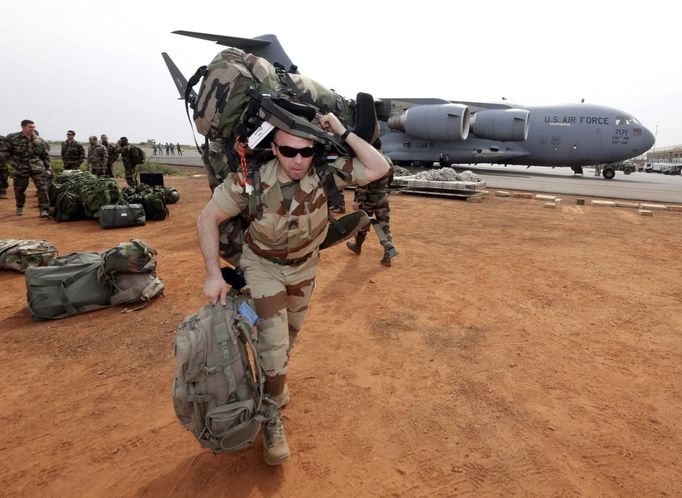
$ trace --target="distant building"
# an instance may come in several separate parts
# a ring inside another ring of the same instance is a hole
[[[654,151],[648,152],[646,160],[651,163],[682,163],[682,144],[663,148],[658,148]]]

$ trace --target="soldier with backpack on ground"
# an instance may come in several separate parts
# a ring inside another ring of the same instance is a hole
[[[259,317],[257,350],[267,377],[264,390],[281,409],[288,403],[289,397],[286,379],[288,361],[312,294],[319,257],[319,247],[327,235],[329,221],[326,197],[321,181],[312,165],[319,150],[311,139],[297,136],[276,128],[270,145],[275,158],[259,164],[261,216],[253,220],[245,234],[240,266]],[[219,225],[224,221],[240,214],[248,204],[253,187],[241,172],[229,173],[223,183],[216,188],[212,198],[204,208],[197,223],[199,241],[207,271],[204,292],[211,303],[225,303],[229,287],[222,277],[219,256]],[[363,185],[383,177],[388,171],[388,164],[381,154],[368,143],[343,125],[335,115],[329,113],[320,119],[320,126],[345,141],[357,158],[341,156],[330,165],[338,186],[354,183]],[[279,465],[290,456],[281,419],[278,413],[263,426],[263,445],[265,461],[270,465]]]
[[[120,137],[118,144],[120,148],[120,153],[124,166],[126,183],[131,187],[135,187],[138,183],[136,173],[136,166],[145,162],[145,156],[143,151],[138,147],[129,143],[127,137]]]

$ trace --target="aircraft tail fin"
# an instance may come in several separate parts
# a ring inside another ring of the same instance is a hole
[[[273,64],[278,63],[285,67],[291,73],[298,73],[297,68],[286,53],[276,36],[271,34],[267,34],[252,38],[244,38],[189,31],[179,30],[172,33],[205,40],[214,41],[216,44],[238,48],[255,55],[264,58]]]
[[[184,101],[185,97],[185,91],[187,87],[187,80],[166,52],[162,52],[162,56],[165,62],[170,73],[174,83],[180,95],[179,99]],[[192,89],[190,92],[190,98],[196,100],[197,96],[196,92]]]

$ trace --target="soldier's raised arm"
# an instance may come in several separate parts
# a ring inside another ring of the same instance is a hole
[[[380,152],[379,152],[370,144],[345,127],[334,114],[330,113],[320,119],[320,126],[324,129],[344,138],[345,142],[351,147],[356,156],[364,166],[364,172],[368,182],[374,181],[386,175],[390,167]]]

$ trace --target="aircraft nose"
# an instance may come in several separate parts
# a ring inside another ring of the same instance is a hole
[[[653,146],[655,142],[655,138],[653,133],[647,128],[643,127],[642,137],[641,142],[643,151],[645,152],[649,150]]]

